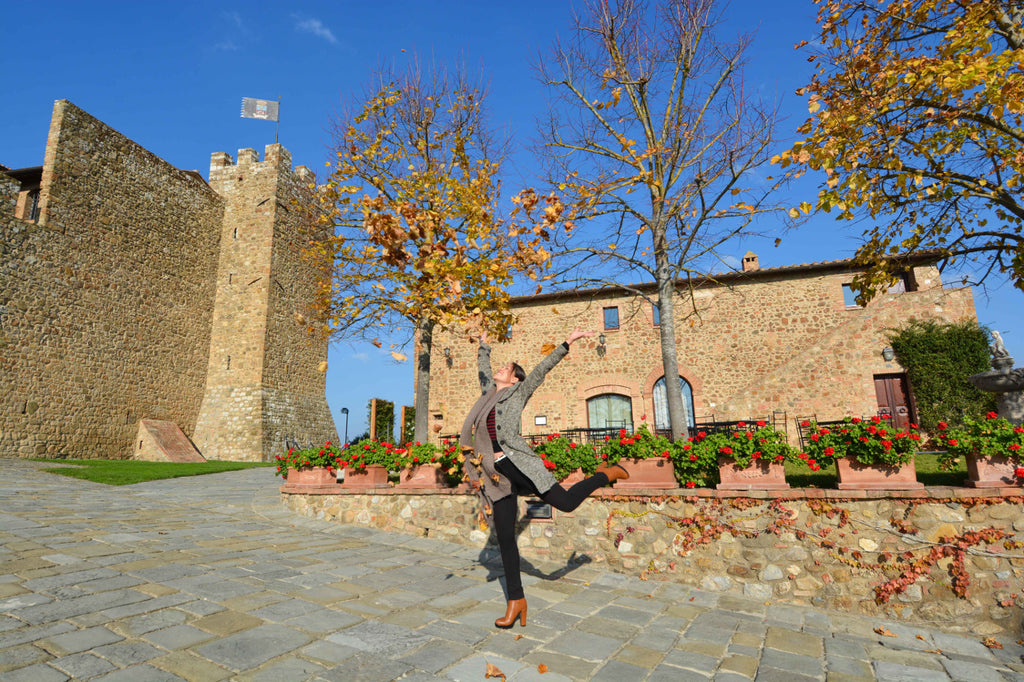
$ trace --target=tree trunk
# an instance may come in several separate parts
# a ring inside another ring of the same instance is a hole
[[[418,325],[419,337],[419,353],[417,358],[415,384],[415,417],[414,440],[425,443],[429,441],[429,406],[431,357],[434,323],[430,321],[420,321]]]
[[[658,292],[659,326],[662,357],[671,432],[670,439],[687,438],[689,426],[687,411],[683,398],[680,383],[675,331],[676,327],[676,319],[674,313],[675,287],[668,261],[667,244],[664,226],[658,225],[660,210],[656,209],[655,224],[652,228],[656,265],[656,280]]]

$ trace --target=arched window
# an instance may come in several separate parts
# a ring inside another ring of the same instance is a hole
[[[666,383],[664,375],[653,386],[653,396],[655,425],[656,431],[669,430],[671,426],[669,416]],[[681,375],[679,379],[690,427],[694,424],[694,406],[692,389],[690,385]]]
[[[587,400],[588,416],[588,426],[593,429],[613,428],[618,429],[624,428],[631,431],[633,426],[631,398],[624,395],[607,393],[596,396]]]

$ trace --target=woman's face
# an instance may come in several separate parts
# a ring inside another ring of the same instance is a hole
[[[514,375],[514,363],[508,363],[495,371],[494,376],[495,383],[510,385],[518,382],[518,378]]]

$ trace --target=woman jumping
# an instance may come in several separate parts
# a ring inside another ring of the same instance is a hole
[[[464,470],[473,488],[481,492],[493,514],[493,521],[505,575],[508,602],[505,615],[494,622],[498,628],[511,628],[517,619],[525,627],[527,607],[520,574],[520,560],[515,530],[519,494],[535,495],[555,508],[566,512],[574,510],[596,489],[630,476],[618,465],[599,467],[594,475],[566,490],[555,479],[521,434],[521,416],[526,403],[551,369],[568,354],[570,345],[579,338],[594,336],[595,332],[574,330],[565,341],[540,362],[529,375],[515,362],[507,364],[492,373],[490,361],[491,349],[482,333],[478,350],[478,370],[482,393],[465,420],[460,439],[465,457]]]

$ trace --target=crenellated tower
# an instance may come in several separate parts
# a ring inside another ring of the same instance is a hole
[[[284,452],[288,438],[304,445],[338,438],[325,398],[326,339],[311,336],[307,329],[319,272],[301,254],[307,238],[300,204],[307,201],[314,174],[302,165],[292,171],[290,153],[279,144],[267,145],[262,163],[254,149],[239,150],[236,164],[226,152],[212,154],[208,184],[225,200],[206,384],[193,440],[206,458],[257,462]]]

